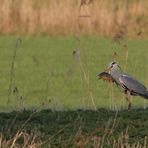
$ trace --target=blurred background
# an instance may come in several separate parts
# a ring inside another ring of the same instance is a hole
[[[103,36],[113,36],[113,34],[119,32],[123,35],[125,34],[130,36],[134,36],[142,34],[146,36],[148,32],[147,26],[148,22],[148,5],[147,0],[130,0],[132,1],[124,0],[64,0],[20,0],[0,0],[1,5],[0,6],[0,34],[8,34],[37,35],[42,34],[50,35],[74,35],[78,32],[84,35]]]

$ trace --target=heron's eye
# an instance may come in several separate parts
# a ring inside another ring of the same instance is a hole
[[[113,65],[117,62],[113,62],[112,65]]]

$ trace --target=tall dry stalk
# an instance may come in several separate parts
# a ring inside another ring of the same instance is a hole
[[[13,53],[11,64],[10,68],[10,72],[9,79],[10,77],[9,84],[8,94],[7,105],[9,103],[11,94],[12,93],[12,89],[14,81],[14,68],[16,56],[17,51],[19,46],[21,42],[21,39],[17,39],[15,47]]]
[[[77,25],[76,39],[77,43],[77,48],[76,52],[79,64],[81,79],[81,84],[82,82],[82,77],[84,77],[85,83],[86,81],[88,95],[91,100],[93,107],[93,109],[96,111],[97,110],[96,107],[94,100],[92,91],[91,82],[89,76],[89,74],[87,74],[84,68],[84,64],[83,64],[81,59],[80,44],[81,43],[80,34],[82,29],[80,24],[82,20],[82,16],[83,17],[87,16],[87,14],[86,16],[84,12],[83,16],[81,15],[81,11],[85,5],[89,5],[90,0],[89,1],[83,0],[80,1],[80,7],[79,5],[77,20],[76,19]],[[83,102],[83,106],[87,106],[85,104],[84,98],[82,101]]]
[[[124,56],[125,58],[123,71],[125,72],[127,67],[128,60],[128,56],[129,52],[128,48],[126,44],[124,44],[123,47],[124,53],[125,55]],[[122,103],[122,109],[125,109],[125,96],[126,95],[122,94],[121,105]]]
[[[146,78],[146,85],[148,88],[148,67],[147,65]],[[146,100],[144,98],[144,109],[146,109],[147,105],[146,104]],[[148,52],[147,54],[147,64],[148,62]]]

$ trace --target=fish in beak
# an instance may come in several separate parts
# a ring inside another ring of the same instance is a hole
[[[110,74],[105,71],[103,72],[102,72],[97,75],[99,78],[100,79],[104,80],[105,81],[114,82],[114,80]]]

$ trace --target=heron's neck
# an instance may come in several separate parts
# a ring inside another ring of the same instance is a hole
[[[112,77],[116,80],[120,77],[122,72],[121,69],[112,69],[110,73]]]

